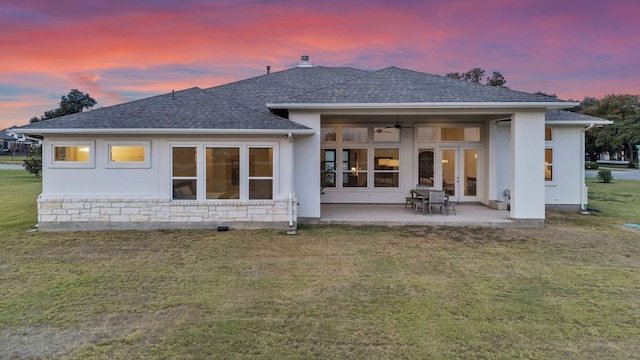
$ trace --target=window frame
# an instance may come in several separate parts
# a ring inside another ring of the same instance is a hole
[[[555,147],[551,146],[546,146],[545,149],[544,169],[545,179],[545,184],[554,184],[555,182],[554,170],[555,166]],[[551,162],[547,164],[546,154],[547,150],[551,150]],[[551,168],[550,169],[551,178],[548,181],[546,175],[547,167]]]
[[[141,141],[115,141],[107,140],[106,144],[107,158],[107,163],[106,168],[151,168],[151,140]],[[116,162],[112,161],[111,155],[111,151],[113,146],[119,146],[144,147],[144,161],[136,162],[124,162],[126,161]]]
[[[50,156],[47,156],[48,167],[53,168],[95,168],[95,149],[96,151],[95,141],[61,141],[57,140],[55,141],[51,141],[49,145],[51,150]],[[63,161],[55,159],[55,151],[56,147],[89,147],[89,154],[88,161]]]

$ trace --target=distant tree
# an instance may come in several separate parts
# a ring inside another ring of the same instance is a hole
[[[88,93],[84,93],[76,89],[72,89],[67,95],[61,97],[61,100],[58,108],[46,111],[40,118],[34,116],[30,119],[30,123],[33,123],[76,113],[81,112],[94,106],[97,104],[96,100],[91,97]]]
[[[557,98],[557,95],[555,94],[548,94],[541,91],[539,91],[534,94],[541,95],[553,98]]]
[[[506,84],[506,80],[504,76],[504,75],[499,72],[495,71],[493,71],[492,76],[486,78],[486,84],[490,86],[494,86],[504,88],[509,88],[504,84]]]
[[[581,113],[614,121],[614,123],[596,131],[598,133],[585,138],[588,150],[601,151],[619,151],[623,150],[628,158],[633,160],[635,153],[635,145],[640,144],[640,95],[631,95],[627,94],[621,95],[612,94],[606,96],[601,99],[587,98],[583,101],[579,107]]]
[[[453,78],[470,82],[481,83],[484,78],[485,72],[482,68],[474,68],[464,73],[456,72],[450,72],[444,75],[446,77]],[[494,71],[491,77],[486,77],[486,84],[492,86],[507,88],[505,85],[506,81],[505,77],[500,72]]]
[[[30,173],[33,174],[37,177],[39,176],[42,170],[42,149],[40,145],[36,147],[32,147],[28,150],[27,157],[24,161],[23,167]]]

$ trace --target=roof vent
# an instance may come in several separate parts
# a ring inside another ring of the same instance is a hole
[[[307,55],[303,55],[301,56],[301,60],[298,64],[297,67],[311,67],[314,65],[310,62],[309,61],[309,56]]]

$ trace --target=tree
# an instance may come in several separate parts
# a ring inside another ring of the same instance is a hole
[[[88,93],[84,93],[76,89],[72,89],[67,95],[61,97],[61,100],[58,108],[46,111],[40,118],[35,117],[35,116],[30,119],[30,123],[33,123],[80,112],[86,109],[89,109],[97,104],[96,100],[91,97]]]
[[[32,147],[28,150],[27,157],[23,165],[26,170],[30,173],[38,177],[42,169],[42,148],[39,146],[35,147]]]
[[[66,96],[62,96],[58,108],[47,111],[39,118],[34,116],[30,119],[30,123],[34,123],[47,120],[54,118],[81,112],[85,109],[89,109],[97,104],[96,100],[91,97],[88,93],[84,93],[76,89],[72,89]],[[36,147],[29,150],[27,157],[23,165],[26,170],[38,177],[42,169],[42,150],[40,147]]]
[[[579,112],[584,114],[603,118],[614,121],[614,123],[596,131],[585,138],[587,145],[587,150],[590,151],[623,151],[632,160],[635,154],[635,145],[640,143],[640,95],[631,95],[627,94],[621,95],[612,94],[606,96],[601,99],[596,99],[587,97],[579,106]]]
[[[450,72],[444,75],[446,77],[453,78],[470,82],[479,83],[483,80],[486,71],[481,68],[474,68],[466,72],[461,73],[457,72]],[[491,77],[486,77],[486,84],[491,86],[495,86],[505,88],[506,80],[500,72],[494,71]]]

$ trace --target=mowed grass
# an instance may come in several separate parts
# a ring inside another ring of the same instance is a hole
[[[40,185],[25,172],[24,183],[3,198],[22,192],[28,205],[11,213],[26,219],[0,228],[0,358],[136,359],[141,358],[178,359],[449,359],[453,358],[474,359],[640,359],[640,231],[620,225],[633,219],[640,223],[639,195],[628,195],[640,182],[616,181],[612,184],[589,183],[590,206],[601,210],[591,215],[549,213],[545,229],[495,229],[491,228],[304,226],[292,237],[277,231],[180,231],[53,233],[26,232],[35,219],[35,201]],[[19,181],[17,171],[0,171],[0,181]],[[0,221],[4,225],[9,213],[2,211]],[[614,203],[627,199],[623,206]]]
[[[0,164],[15,164],[22,165],[26,159],[26,155],[22,153],[18,154],[10,155],[12,154],[6,154],[0,155]]]

